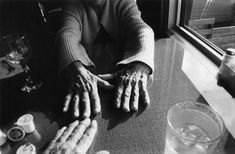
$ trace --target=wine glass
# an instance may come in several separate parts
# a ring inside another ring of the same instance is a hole
[[[29,93],[33,91],[38,89],[42,84],[42,82],[34,82],[31,77],[30,74],[30,69],[28,65],[27,66],[27,61],[30,59],[31,55],[31,47],[26,34],[15,33],[17,34],[12,34],[2,37],[1,42],[2,45],[1,54],[5,56],[5,60],[3,62],[7,64],[7,66],[8,64],[10,69],[13,69],[21,67],[26,75],[26,79],[25,84],[21,89],[23,91]]]

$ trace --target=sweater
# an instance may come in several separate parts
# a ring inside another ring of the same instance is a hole
[[[141,14],[134,0],[103,0],[105,1],[102,7],[101,12],[97,13],[95,9],[85,1],[79,0],[70,0],[63,10],[62,23],[61,27],[57,35],[57,45],[59,52],[59,67],[60,71],[67,67],[70,64],[76,61],[80,61],[84,66],[92,68],[96,67],[99,73],[104,73],[111,72],[118,66],[125,65],[134,62],[141,62],[149,66],[152,74],[154,69],[154,35],[153,31],[141,18]],[[104,38],[101,42],[99,38]]]

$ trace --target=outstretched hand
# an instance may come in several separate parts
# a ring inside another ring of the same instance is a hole
[[[45,154],[85,154],[88,150],[91,145],[95,135],[97,131],[97,122],[94,120],[86,119],[80,122],[76,121],[72,123],[67,127],[64,127],[59,130],[58,131],[55,137],[50,143],[46,150],[42,153]]]
[[[67,75],[69,80],[69,90],[65,98],[63,112],[67,112],[70,106],[72,108],[74,117],[76,118],[80,116],[84,118],[89,118],[93,112],[93,114],[98,114],[101,110],[100,99],[98,94],[98,90],[97,86],[98,86],[109,89],[113,88],[114,87],[107,82],[107,81],[103,80],[97,76],[88,71],[80,62],[76,62],[70,65],[67,71]]]
[[[123,108],[124,111],[128,112],[132,110],[134,111],[138,111],[139,105],[139,98],[140,96],[143,100],[144,103],[147,107],[150,103],[150,100],[149,95],[147,89],[147,82],[148,76],[150,72],[150,68],[146,65],[140,62],[136,62],[136,63],[129,64],[128,66],[117,72],[112,74],[108,74],[98,75],[100,78],[106,80],[117,79],[116,92],[115,104],[117,108]]]

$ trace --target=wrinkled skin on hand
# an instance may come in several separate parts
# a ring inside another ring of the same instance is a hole
[[[76,121],[72,123],[67,127],[64,127],[59,130],[58,131],[55,137],[50,143],[46,150],[42,153],[45,154],[85,154],[88,150],[91,145],[97,131],[97,122],[94,120],[91,121],[92,120],[88,119],[88,118],[80,122]]]
[[[113,88],[113,86],[111,85],[106,81],[93,74],[89,71],[79,62],[75,62],[69,66],[66,71],[67,78],[69,82],[69,90],[65,98],[63,112],[67,112],[71,107],[73,111],[73,116],[76,118],[81,116],[82,118],[86,118],[90,117],[92,113],[96,115],[96,114],[100,113],[101,109],[100,100],[98,93],[98,89],[97,86],[98,86],[109,89]]]
[[[139,98],[140,96],[143,100],[144,103],[147,107],[150,103],[150,99],[147,90],[147,82],[148,76],[150,72],[150,68],[146,65],[140,62],[136,62],[128,65],[124,68],[117,72],[112,74],[107,74],[99,75],[100,78],[106,80],[114,79],[114,77],[117,81],[116,90],[116,95],[115,104],[117,108],[122,108],[124,111],[129,112],[132,110],[134,111],[138,111],[139,105]]]

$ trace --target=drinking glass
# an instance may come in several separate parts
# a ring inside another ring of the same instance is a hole
[[[223,121],[219,115],[208,106],[200,103],[190,102],[182,102],[176,104],[168,110],[167,119],[167,124],[165,142],[165,154],[212,154],[217,144],[223,135],[225,131],[225,127]]]
[[[34,82],[31,77],[30,74],[30,69],[28,65],[27,64],[28,61],[31,57],[31,47],[26,34],[15,33],[17,34],[12,34],[2,37],[1,42],[1,56],[4,56],[5,58],[2,62],[9,66],[9,69],[15,70],[13,69],[17,68],[22,67],[26,76],[26,78],[25,85],[20,89],[23,91],[29,93],[33,91],[38,89],[42,84],[42,82]]]

